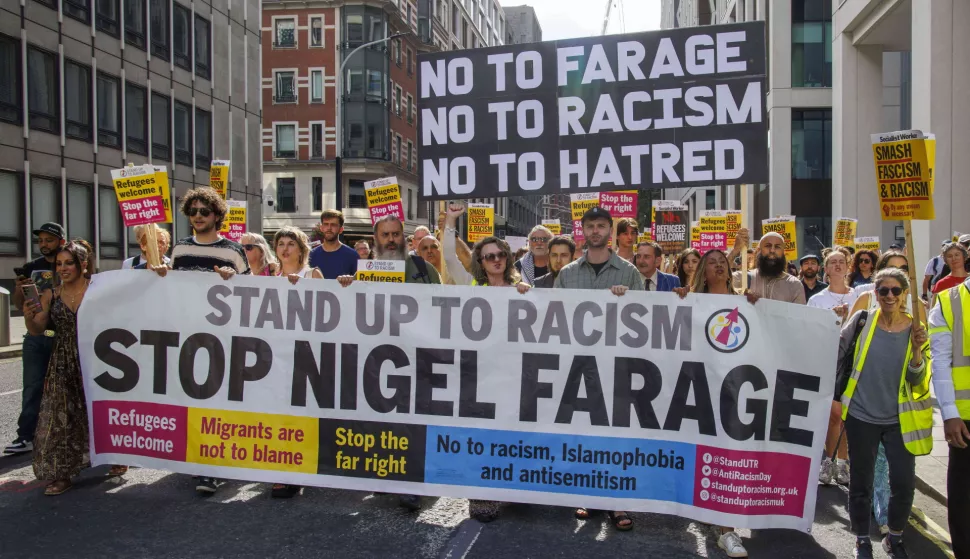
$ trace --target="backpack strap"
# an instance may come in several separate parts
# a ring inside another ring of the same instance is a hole
[[[420,279],[422,283],[429,284],[431,283],[430,276],[428,268],[427,263],[424,259],[419,256],[415,255],[410,256],[418,271],[418,277],[414,279]]]

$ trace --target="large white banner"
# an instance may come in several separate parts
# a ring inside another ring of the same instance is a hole
[[[810,529],[814,515],[818,469],[833,391],[838,331],[828,312],[764,300],[751,307],[743,297],[636,292],[618,298],[607,291],[533,290],[522,296],[513,289],[357,283],[342,289],[335,281],[301,280],[296,286],[276,278],[237,276],[225,282],[215,274],[172,272],[166,277],[122,270],[96,275],[79,314],[79,343],[91,429],[92,464],[129,464],[208,476],[366,490],[676,514],[714,524],[741,527]]]

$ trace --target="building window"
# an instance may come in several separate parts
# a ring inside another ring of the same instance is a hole
[[[402,91],[402,89],[398,86],[395,87],[394,106],[394,111],[397,116],[401,116]]]
[[[147,102],[147,93],[145,89],[134,85],[130,82],[126,82],[125,93],[125,120],[127,143],[127,151],[143,155],[148,155],[147,142],[147,112],[146,108]]]
[[[394,44],[395,48],[395,61],[398,67],[401,67],[402,63],[402,43],[401,39],[397,39]]]
[[[192,107],[176,100],[174,113],[175,135],[175,157],[176,163],[184,165],[192,165],[193,161],[192,132]]]
[[[369,70],[367,72],[367,96],[368,100],[380,101],[383,100],[384,94],[384,84],[383,73],[378,70]]]
[[[395,160],[398,164],[403,166],[402,153],[402,140],[401,136],[395,136],[395,144],[396,144],[394,149],[395,153]]]
[[[324,157],[324,127],[323,123],[311,123],[311,157],[316,158],[320,158]]]
[[[57,68],[55,54],[28,47],[28,86],[29,128],[55,133],[59,133],[59,117]]]
[[[705,193],[705,209],[710,210],[716,208],[716,195],[715,191],[711,190],[707,190]]]
[[[196,14],[195,21],[195,38],[194,42],[195,56],[195,71],[196,75],[205,79],[210,79],[210,25],[209,21]]]
[[[413,74],[413,52],[409,47],[407,50],[407,71],[409,76]]]
[[[320,47],[324,46],[323,39],[323,17],[310,17],[310,47]]]
[[[170,129],[171,125],[170,114],[170,102],[169,97],[153,92],[151,102],[152,134],[152,157],[160,160],[167,161],[171,160],[171,152]]]
[[[115,37],[119,37],[118,16],[118,4],[119,0],[96,0],[96,23],[97,29]]]
[[[18,173],[0,171],[0,199],[4,200],[4,204],[0,204],[0,254],[16,256],[22,254],[23,228],[23,211],[22,178]]]
[[[346,17],[346,32],[347,42],[351,44],[356,44],[363,43],[364,30],[363,23],[363,15],[357,14],[348,14]]]
[[[169,61],[169,2],[165,0],[150,0],[151,50],[152,55],[156,56],[166,61]]]
[[[831,179],[832,141],[832,110],[804,110],[792,109],[792,179]]]
[[[292,48],[296,47],[296,39],[295,28],[296,26],[295,19],[275,19],[275,31],[274,48]]]
[[[200,169],[208,169],[211,163],[212,145],[211,139],[212,135],[212,121],[210,113],[196,107],[195,140],[196,167]]]
[[[296,212],[296,205],[295,178],[289,177],[287,178],[277,178],[277,202],[276,213],[292,213]]]
[[[116,78],[99,73],[97,77],[98,128],[98,142],[102,145],[117,148],[121,148],[120,81]]]
[[[407,143],[407,149],[406,154],[407,158],[406,163],[406,167],[408,171],[412,171],[412,155],[413,145],[410,139]]]
[[[323,209],[323,188],[322,177],[312,177],[312,211],[317,212],[321,212]]]
[[[65,134],[70,137],[87,141],[91,141],[91,102],[90,98],[91,88],[90,68],[69,60],[65,60],[64,68],[65,90],[71,93],[64,98],[65,116]]]
[[[321,103],[324,99],[323,70],[311,70],[310,75],[311,103]]]
[[[414,220],[414,211],[413,192],[410,188],[407,191],[407,220]]]
[[[274,103],[297,103],[296,80],[295,71],[278,71],[276,74],[276,94],[274,98]]]
[[[123,255],[122,251],[123,241],[122,223],[120,211],[116,195],[113,188],[102,186],[98,188],[100,252],[102,258],[113,259],[121,259]]]
[[[59,179],[36,176],[31,176],[30,205],[31,223],[37,225],[49,222],[62,223],[61,206],[61,184]],[[35,245],[32,245],[32,253],[35,258],[40,255]]]
[[[350,179],[348,192],[349,196],[348,205],[349,208],[367,208],[366,196],[364,188],[364,180]]]
[[[173,52],[175,65],[189,71],[192,71],[192,32],[190,24],[191,20],[191,11],[177,3],[173,3]]]
[[[67,203],[68,221],[67,228],[71,233],[72,238],[81,238],[94,243],[94,218],[93,185],[68,181],[67,186]]]
[[[277,124],[275,127],[275,134],[276,144],[274,158],[296,158],[296,125],[290,124]]]
[[[81,21],[86,24],[90,22],[90,7],[89,0],[63,0],[62,9],[64,14],[70,17]]]
[[[20,41],[11,38],[0,34],[0,120],[15,123],[20,123],[21,117],[21,92],[22,86],[20,64],[21,56]]]
[[[409,93],[407,96],[407,121],[409,124],[413,124],[414,120],[413,102],[413,98]]]
[[[831,0],[792,0],[792,87],[832,87],[832,25],[831,21],[832,11]]]
[[[124,0],[125,38],[126,42],[143,50],[145,49],[145,25],[144,0]]]

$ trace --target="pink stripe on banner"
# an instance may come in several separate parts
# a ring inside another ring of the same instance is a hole
[[[186,452],[188,407],[138,402],[110,401],[96,401],[92,403],[94,433],[95,453],[113,453],[143,456],[176,461],[185,461]]]
[[[698,445],[697,449],[694,491],[694,506],[721,512],[743,515],[781,515],[801,517],[803,513],[806,487],[811,465],[811,458],[781,453],[728,450]]]

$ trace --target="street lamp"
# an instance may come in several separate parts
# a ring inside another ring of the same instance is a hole
[[[352,50],[349,54],[345,56],[338,70],[339,88],[336,98],[336,108],[337,128],[336,141],[337,145],[335,161],[336,167],[335,195],[336,199],[335,210],[342,211],[342,153],[343,149],[342,138],[342,132],[343,128],[342,123],[341,104],[343,93],[343,85],[344,69],[347,63],[355,53],[361,50],[371,46],[387,42],[396,38],[404,36],[409,33],[402,33],[393,34],[385,38],[369,42],[359,46]]]

